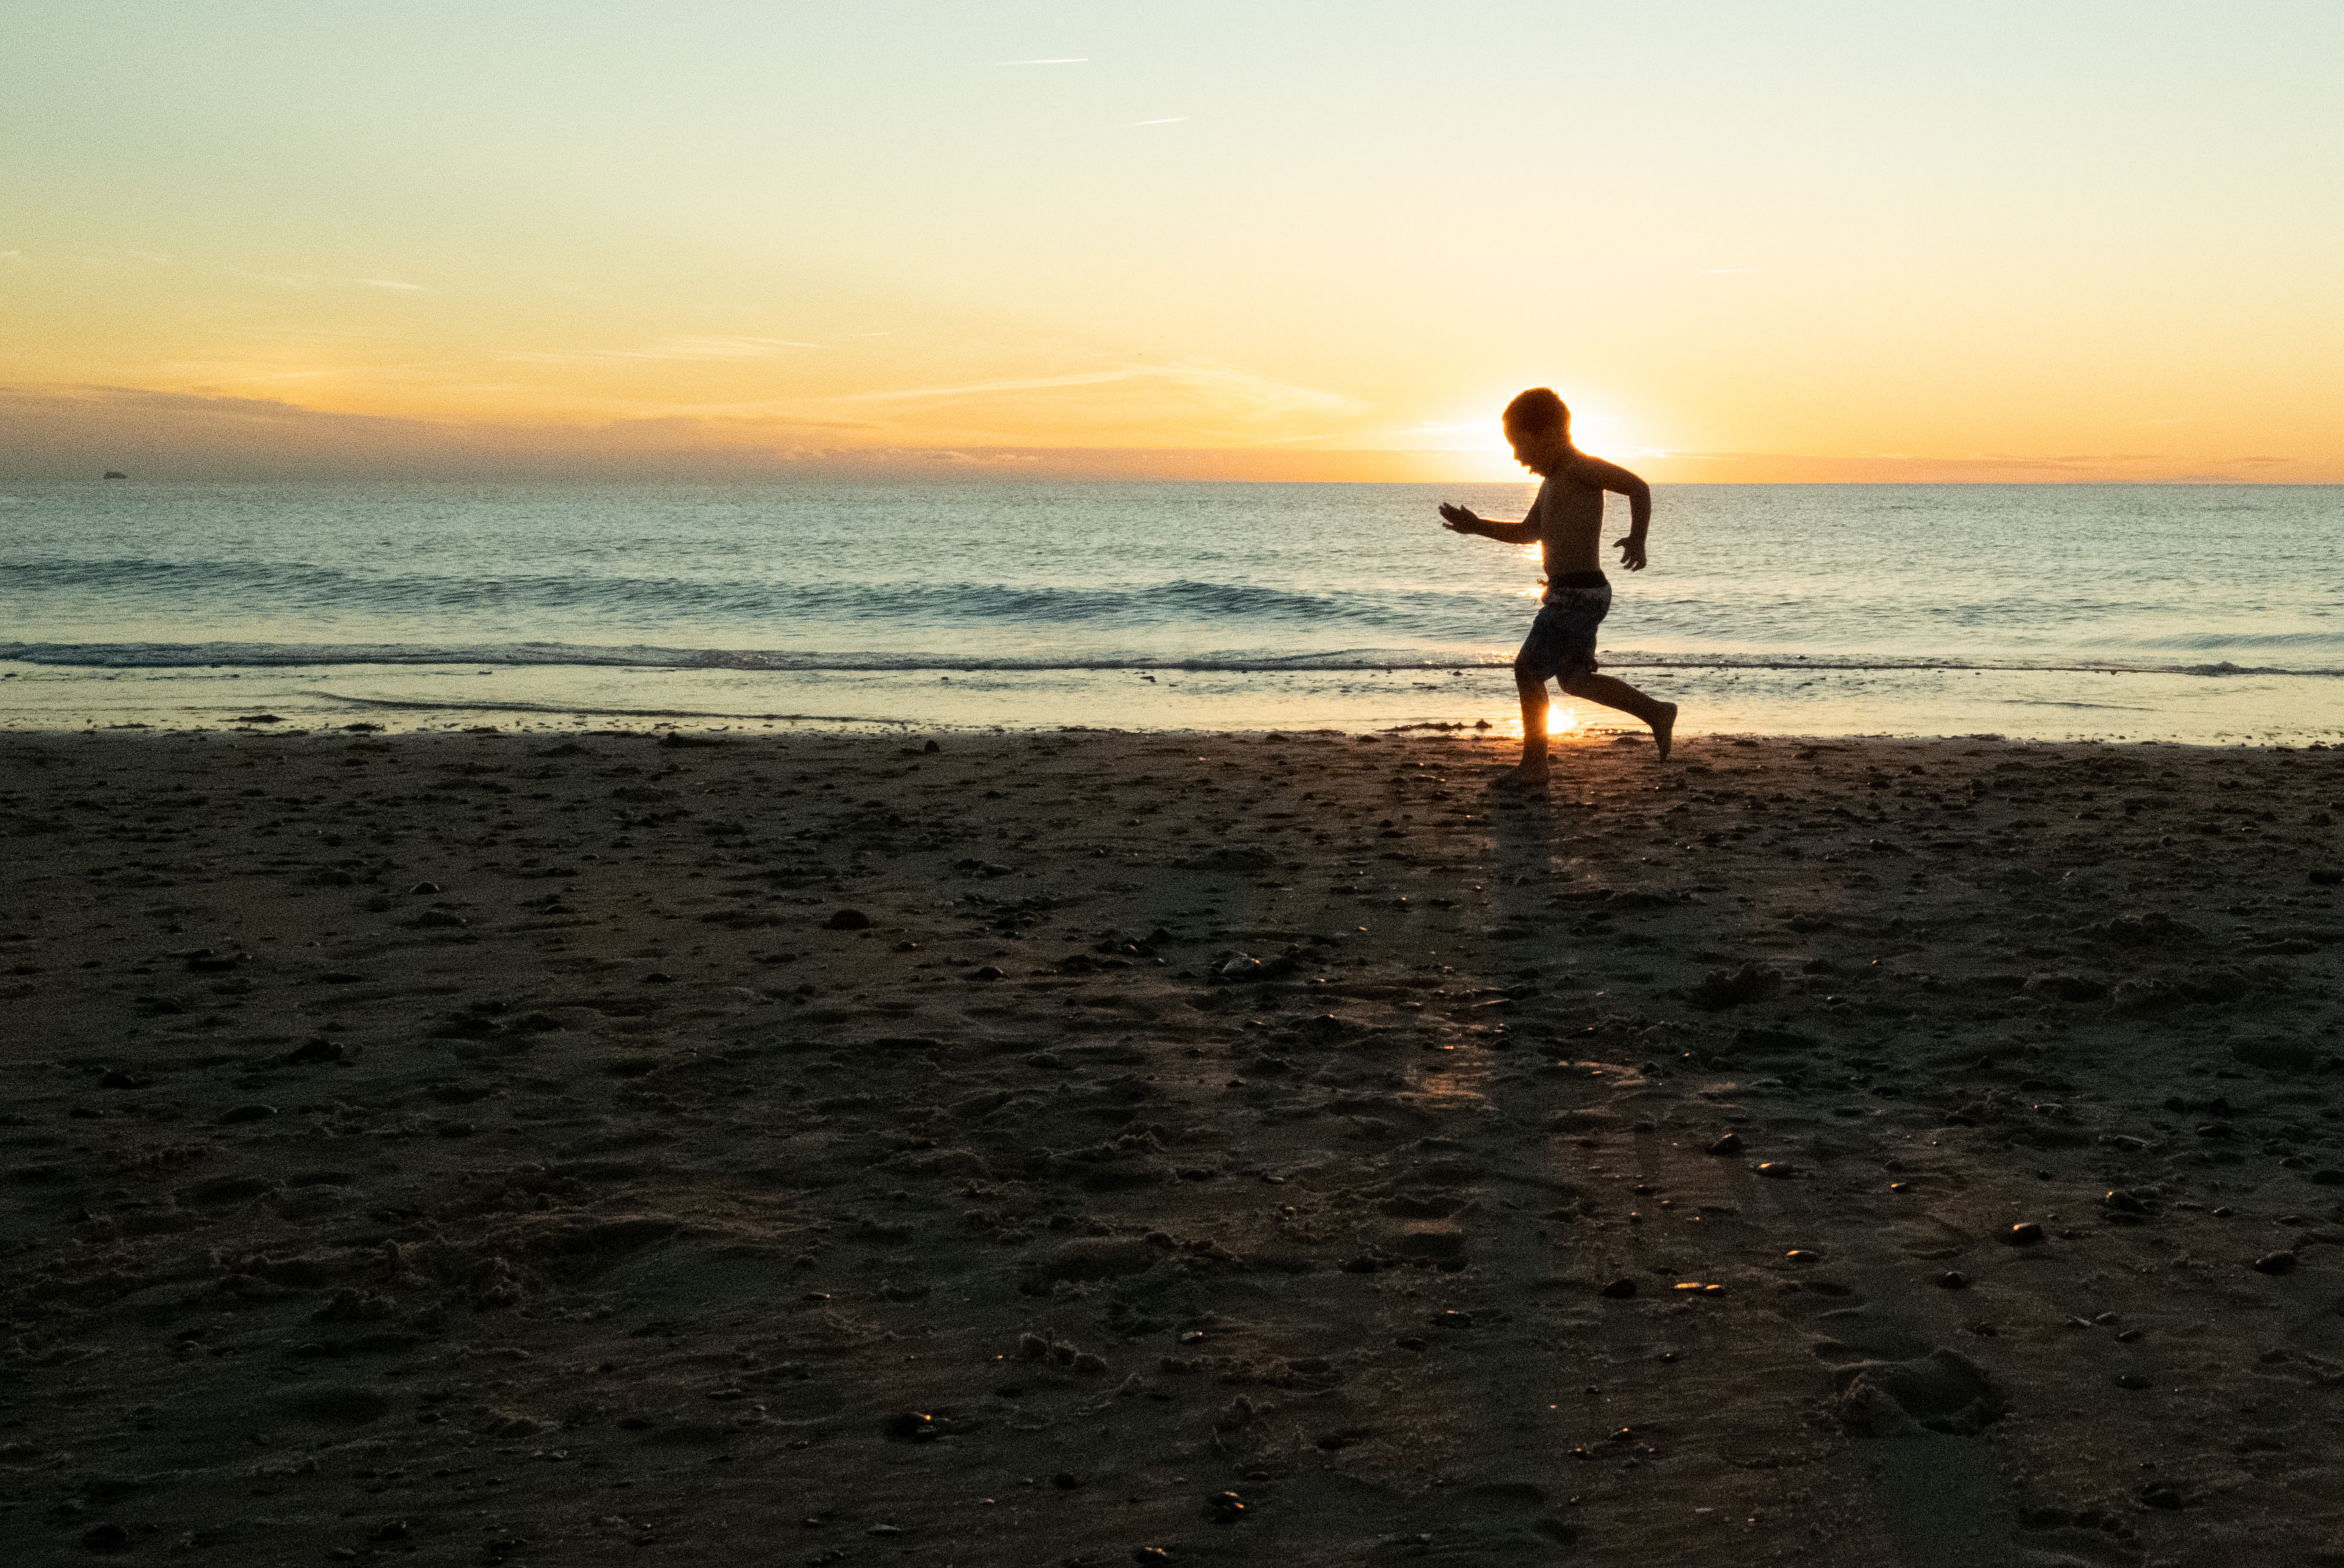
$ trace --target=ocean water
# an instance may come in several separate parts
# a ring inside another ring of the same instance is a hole
[[[0,725],[219,726],[267,710],[283,726],[631,723],[953,727],[1082,725],[1128,729],[1514,727],[1508,660],[1537,604],[1535,552],[1447,533],[1433,508],[1450,498],[1498,518],[1521,515],[1531,486],[1014,483],[167,485],[128,481],[0,485]],[[1617,572],[1605,668],[1682,704],[1691,732],[1974,734],[2299,743],[2344,738],[2344,487],[1682,486],[1657,490],[1650,571]],[[1563,724],[1616,725],[1623,716],[1566,703]]]

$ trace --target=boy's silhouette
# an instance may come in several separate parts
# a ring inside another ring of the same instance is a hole
[[[1554,390],[1539,387],[1518,395],[1504,409],[1503,427],[1518,461],[1544,480],[1528,515],[1518,524],[1487,521],[1463,507],[1441,504],[1440,513],[1450,530],[1514,544],[1541,543],[1546,574],[1545,600],[1513,665],[1523,716],[1523,753],[1516,777],[1527,784],[1543,784],[1548,773],[1546,679],[1554,678],[1568,694],[1626,711],[1651,726],[1661,759],[1669,757],[1678,705],[1655,700],[1622,680],[1596,673],[1596,629],[1609,609],[1611,592],[1599,556],[1604,491],[1621,492],[1631,499],[1629,535],[1615,542],[1627,570],[1643,570],[1651,504],[1650,487],[1632,472],[1579,451],[1571,441],[1568,409]]]

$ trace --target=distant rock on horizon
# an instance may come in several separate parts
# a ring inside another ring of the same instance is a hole
[[[107,470],[103,474],[103,478],[108,480],[126,479],[127,476],[125,472],[115,470]]]

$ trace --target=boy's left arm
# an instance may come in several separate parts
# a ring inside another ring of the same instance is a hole
[[[1651,490],[1645,481],[1627,469],[1601,459],[1587,459],[1587,477],[1604,489],[1627,496],[1631,503],[1631,529],[1627,536],[1613,542],[1622,552],[1622,564],[1626,570],[1640,571],[1646,568],[1646,539],[1652,510]]]

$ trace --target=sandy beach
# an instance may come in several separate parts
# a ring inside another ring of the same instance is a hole
[[[11,1561],[1008,1564],[1501,1563],[1902,1564],[2344,1563],[2338,1402],[2344,1377],[2340,752],[1963,741],[1687,739],[1672,763],[1609,736],[1562,747],[1546,796],[1493,789],[1507,748],[1464,735],[806,737],[275,734],[0,735],[6,865],[0,1132],[0,1547]]]

